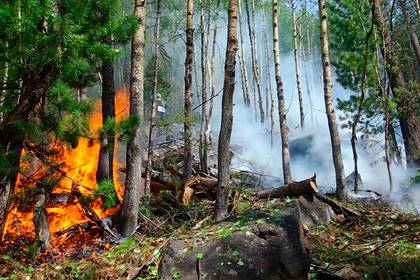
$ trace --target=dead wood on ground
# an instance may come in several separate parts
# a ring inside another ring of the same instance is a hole
[[[286,197],[286,196],[293,197],[299,196],[305,194],[315,194],[319,192],[316,181],[316,174],[314,176],[308,179],[301,181],[297,182],[293,182],[290,184],[270,189],[262,191],[257,194],[257,197],[261,199],[273,198]]]
[[[103,229],[105,233],[109,235],[109,236],[114,239],[118,239],[117,238],[115,234],[109,227],[97,214],[91,207],[88,202],[84,199],[82,194],[78,188],[77,186],[73,185],[71,192],[73,195],[77,197],[79,202],[82,207],[84,214],[99,227]]]

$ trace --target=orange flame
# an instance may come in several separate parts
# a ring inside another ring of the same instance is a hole
[[[52,192],[56,194],[70,193],[72,188],[72,179],[83,185],[80,189],[83,195],[90,195],[97,184],[96,179],[96,175],[100,146],[100,141],[96,139],[92,141],[86,138],[80,138],[77,147],[72,149],[60,143],[53,148],[62,148],[57,160],[66,164],[61,169],[69,177],[63,177],[57,184]],[[68,202],[58,207],[47,207],[47,213],[49,228],[51,239],[51,244],[56,245],[60,243],[61,238],[54,237],[54,233],[71,226],[89,221],[89,219],[85,216],[79,203],[70,203]],[[22,235],[33,236],[35,229],[33,222],[33,212],[28,210],[22,209],[22,205],[16,206],[14,204],[11,208],[6,221],[3,240],[12,240]],[[119,122],[123,118],[127,117],[129,113],[129,95],[125,90],[121,90],[116,93],[116,121]],[[95,103],[95,110],[90,120],[91,129],[97,133],[102,124],[101,102],[100,100]],[[101,209],[101,202],[98,198],[90,204],[96,213],[102,218],[114,214],[118,211],[118,207],[105,210]],[[15,188],[15,195],[20,196],[28,191],[27,179],[20,173]],[[122,200],[123,192],[123,186],[119,183],[118,173],[114,171],[114,183],[116,192],[119,199]],[[40,167],[37,173],[41,180],[46,171]],[[115,156],[114,159],[114,170],[122,165]],[[29,168],[27,163],[22,162],[21,167]],[[34,182],[31,187],[36,187]],[[115,152],[118,148],[116,143]]]

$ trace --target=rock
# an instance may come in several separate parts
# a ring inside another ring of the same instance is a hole
[[[299,205],[300,209],[302,223],[306,226],[312,226],[320,224],[328,224],[334,219],[336,215],[333,210],[330,206],[322,202],[313,196],[311,195],[306,195],[298,198]]]
[[[354,170],[353,172],[345,178],[347,187],[349,190],[353,190],[355,186],[355,180],[356,174]],[[357,185],[359,190],[364,190],[366,189],[364,184],[359,173],[357,173]]]
[[[306,243],[301,222],[298,201],[294,199],[285,206],[279,203],[266,208],[252,209],[240,215],[233,216],[202,231],[201,236],[188,239],[180,238],[172,241],[162,249],[162,257],[159,267],[159,273],[160,279],[173,279],[173,275],[179,275],[179,279],[307,279],[311,261],[311,257],[306,252]]]

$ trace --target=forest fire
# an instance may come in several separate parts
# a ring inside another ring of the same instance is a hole
[[[54,164],[46,165],[29,153],[27,146],[23,158],[30,159],[21,162],[21,168],[31,171],[20,173],[15,188],[15,197],[20,203],[13,202],[5,225],[3,240],[4,244],[13,245],[19,247],[34,240],[36,231],[34,221],[34,216],[38,186],[44,184],[49,186],[45,205],[49,236],[49,249],[56,250],[61,244],[67,247],[71,244],[81,246],[90,240],[94,240],[101,231],[87,215],[79,196],[91,197],[96,186],[96,174],[99,156],[100,141],[96,139],[80,138],[76,148],[70,148],[62,143],[56,143],[49,148],[57,152],[53,156],[48,156],[48,160],[54,160]],[[129,115],[129,97],[125,90],[119,90],[116,95],[116,122]],[[118,212],[119,206],[103,210],[101,198],[96,198],[86,203],[102,219]],[[90,120],[90,128],[97,133],[102,124],[101,101],[95,103],[95,110]],[[116,171],[121,165],[114,156],[114,179],[115,191],[119,200],[122,201],[123,189]],[[87,225],[89,229],[88,233],[81,228],[74,225]],[[26,144],[32,152],[32,144]],[[108,244],[104,243],[102,247],[106,248]],[[74,227],[72,231],[65,230]]]

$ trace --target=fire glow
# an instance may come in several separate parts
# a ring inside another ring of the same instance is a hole
[[[51,176],[52,179],[59,177],[60,179],[55,185],[50,194],[67,196],[70,195],[74,182],[78,183],[80,192],[85,196],[91,195],[97,184],[96,179],[96,174],[99,156],[100,142],[98,139],[94,139],[80,138],[77,146],[72,149],[61,143],[57,143],[51,148],[59,151],[54,158],[56,162],[63,163],[60,168],[61,173],[67,176]],[[50,206],[53,204],[47,202],[47,216],[50,235],[50,247],[58,245],[65,241],[67,233],[57,238],[54,234],[59,231],[81,223],[85,223],[90,221],[85,215],[80,203],[68,202],[62,204]],[[19,203],[13,203],[7,217],[4,231],[3,240],[7,243],[12,243],[20,237],[25,237],[26,240],[34,240],[35,232],[35,228],[33,220],[33,206],[24,207]],[[36,182],[40,180],[45,180],[48,168],[38,163],[39,166],[29,166],[28,162],[23,161],[21,164],[21,169],[36,170],[30,179],[23,174],[19,174],[15,188],[15,197],[21,197],[25,198],[25,193],[30,193],[30,189],[36,188]],[[129,113],[129,96],[126,91],[121,90],[116,93],[115,105],[116,111],[116,121],[118,122],[123,118],[127,117]],[[90,120],[90,128],[97,135],[102,123],[101,102],[100,100],[95,103],[95,109]],[[117,206],[103,211],[101,201],[99,198],[89,204],[100,218],[103,218],[114,214],[120,209]],[[115,190],[120,201],[122,201],[123,192],[124,188],[121,184],[116,171],[122,165],[114,155],[114,180]],[[28,200],[27,204],[32,204],[32,200]],[[116,146],[114,152],[118,149]]]

